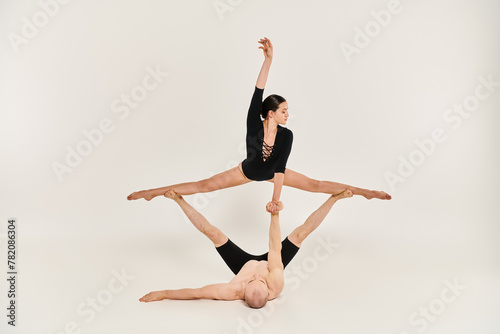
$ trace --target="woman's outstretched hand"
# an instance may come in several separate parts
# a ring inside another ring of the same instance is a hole
[[[262,45],[258,48],[263,50],[265,58],[271,60],[272,60],[273,56],[273,47],[271,42],[268,38],[264,37],[264,38],[259,40],[259,43]]]
[[[275,214],[282,210],[284,207],[283,203],[280,201],[270,201],[266,206],[266,211],[272,214]]]

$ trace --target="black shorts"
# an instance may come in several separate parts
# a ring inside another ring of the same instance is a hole
[[[216,249],[225,262],[234,274],[237,275],[245,263],[251,260],[258,260],[256,261],[268,260],[268,252],[259,256],[249,254],[243,250],[235,244],[229,239],[226,243],[216,248]],[[299,250],[299,247],[290,242],[287,236],[282,242],[281,256],[284,267],[286,267]]]

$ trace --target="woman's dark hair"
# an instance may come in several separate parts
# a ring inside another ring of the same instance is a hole
[[[262,103],[261,109],[261,113],[260,113],[263,119],[267,119],[268,112],[269,110],[276,111],[281,103],[286,101],[283,97],[275,94],[272,94],[267,97]]]

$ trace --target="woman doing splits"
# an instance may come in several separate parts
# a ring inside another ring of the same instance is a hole
[[[128,197],[128,201],[143,198],[149,201],[155,197],[163,195],[170,189],[181,195],[189,195],[199,193],[209,192],[245,184],[252,181],[268,181],[274,183],[274,189],[271,201],[266,205],[266,210],[271,213],[278,213],[278,205],[283,185],[311,192],[331,194],[339,194],[349,187],[355,195],[363,196],[368,199],[376,198],[390,200],[391,196],[384,192],[365,189],[329,181],[318,181],[285,167],[291,150],[293,138],[292,131],[282,126],[286,124],[289,115],[287,101],[279,95],[270,95],[262,102],[264,88],[266,83],[273,56],[273,45],[268,38],[259,40],[265,58],[257,80],[247,117],[247,127],[246,142],[247,158],[236,167],[200,181],[183,183],[131,193]]]

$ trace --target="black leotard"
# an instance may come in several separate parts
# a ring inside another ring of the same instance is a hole
[[[247,117],[247,126],[246,143],[247,157],[242,163],[243,172],[247,178],[256,181],[270,180],[274,177],[274,173],[285,173],[286,165],[291,149],[293,140],[293,135],[292,131],[279,125],[278,126],[274,145],[271,147],[264,142],[264,131],[262,121],[260,115],[263,94],[263,90],[256,87],[252,98]]]

